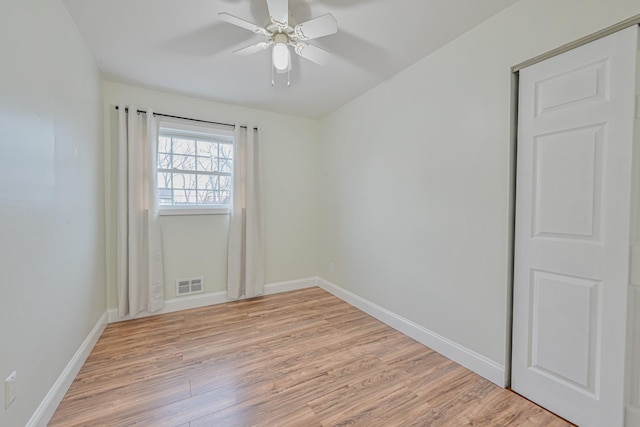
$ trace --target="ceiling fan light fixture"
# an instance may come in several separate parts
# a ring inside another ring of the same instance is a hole
[[[266,0],[270,23],[262,27],[238,17],[225,12],[219,13],[220,18],[229,23],[265,36],[266,42],[256,43],[232,52],[241,55],[250,55],[272,46],[272,85],[274,85],[274,73],[289,73],[292,68],[292,55],[294,54],[319,65],[325,65],[330,57],[330,53],[318,47],[306,43],[306,41],[334,34],[338,31],[336,19],[329,13],[296,25],[289,23],[289,13],[288,0]],[[290,45],[293,49],[289,49]]]
[[[288,47],[285,43],[275,43],[273,47],[273,65],[277,70],[281,72],[289,70],[290,58],[290,53]]]

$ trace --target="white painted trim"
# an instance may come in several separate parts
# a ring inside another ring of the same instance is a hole
[[[311,277],[309,278],[281,282],[277,282],[265,285],[265,290],[264,295],[268,295],[302,289],[318,286],[318,277]]]
[[[58,378],[27,423],[25,427],[45,427],[50,420],[58,406],[94,347],[105,328],[107,324],[107,313],[105,312],[98,320],[97,322],[64,369]]]
[[[318,277],[318,286],[330,293],[419,342],[459,364],[471,370],[501,387],[506,387],[505,374],[505,367],[467,348],[444,337],[363,298],[339,286]]]
[[[228,299],[226,291],[219,291],[217,292],[207,293],[170,299],[165,301],[165,306],[160,310],[153,313],[143,312],[134,317],[139,318],[185,310],[230,302],[234,300]],[[312,287],[317,285],[317,278],[313,277],[281,282],[266,284],[264,295],[268,295]],[[127,316],[119,318],[117,309],[108,309],[108,319],[109,323],[119,322],[120,321],[131,320],[132,316]]]
[[[153,313],[146,312],[142,312],[133,317],[129,315],[122,317],[118,317],[118,308],[113,308],[108,310],[108,319],[109,323],[124,321],[152,316],[207,306],[224,303],[228,301],[226,297],[226,292],[222,291],[218,292],[208,293],[182,297],[166,300],[163,308]]]

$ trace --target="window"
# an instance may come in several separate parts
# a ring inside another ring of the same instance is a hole
[[[230,131],[207,127],[163,122],[160,127],[159,137],[157,171],[158,199],[160,214],[219,213],[228,213],[231,196],[231,176],[233,157],[233,137]]]

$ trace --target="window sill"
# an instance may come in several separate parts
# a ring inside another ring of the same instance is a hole
[[[168,207],[164,208],[159,208],[159,216],[171,216],[194,215],[226,215],[230,213],[229,207]]]

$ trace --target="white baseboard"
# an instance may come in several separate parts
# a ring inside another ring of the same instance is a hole
[[[164,308],[153,313],[143,312],[132,318],[140,318],[190,309],[225,303],[232,301],[228,299],[226,291],[215,292],[193,295],[166,300]],[[265,285],[264,295],[268,295],[312,287],[317,285],[317,277],[306,278],[281,282],[276,282]],[[118,317],[118,309],[108,309],[108,319],[109,323],[131,320],[132,316]]]
[[[99,319],[88,335],[80,346],[47,394],[25,426],[29,427],[45,427],[50,420],[58,406],[100,337],[107,324],[107,313],[105,312]]]
[[[319,277],[317,285],[330,293],[419,342],[459,364],[471,370],[501,387],[506,387],[505,367],[467,348],[392,312]]]
[[[265,285],[265,290],[264,295],[268,295],[302,289],[318,286],[318,277],[311,277],[302,279],[289,281],[271,283]]]
[[[628,404],[626,408],[625,421],[625,427],[633,427],[640,426],[640,408],[635,407]]]
[[[128,315],[123,317],[118,317],[118,308],[108,309],[108,321],[111,323],[129,320],[147,317],[151,316],[196,308],[228,302],[226,295],[226,291],[220,291],[218,292],[206,293],[188,296],[166,300],[163,308],[153,313],[146,312],[142,312],[135,316]]]

